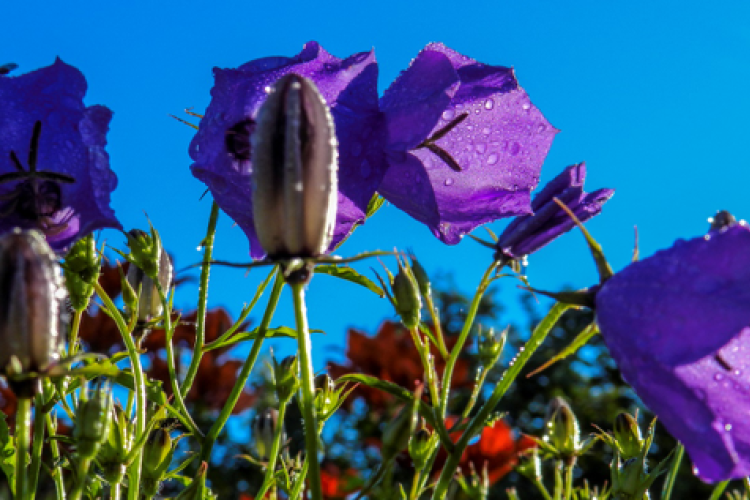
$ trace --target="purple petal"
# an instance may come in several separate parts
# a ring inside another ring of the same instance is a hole
[[[433,233],[446,243],[456,244],[461,236],[481,224],[502,217],[530,213],[530,192],[537,184],[543,160],[557,132],[531,103],[509,68],[485,65],[463,56],[439,44],[431,44],[424,49],[388,90],[381,101],[388,132],[388,157],[391,165],[379,190],[384,197],[416,219],[428,224]],[[437,132],[466,115],[464,119],[434,144],[452,156],[460,168],[459,173],[432,151],[420,146]],[[429,186],[414,186],[413,171],[398,168],[413,162],[404,160],[405,155],[412,156],[426,173],[420,176],[429,180]],[[435,209],[428,215],[425,208],[416,209],[405,201],[416,197],[423,200],[434,199]],[[457,90],[447,64],[451,66],[460,81]]]
[[[286,73],[295,73],[313,80],[331,108],[339,144],[339,209],[332,248],[351,231],[355,224],[364,221],[366,207],[380,182],[387,166],[383,153],[382,117],[378,109],[377,92],[377,67],[373,53],[359,53],[343,60],[326,53],[316,42],[309,42],[297,56],[291,58],[277,57],[259,59],[245,64],[236,69],[214,69],[215,84],[211,92],[212,100],[200,124],[200,128],[190,145],[190,154],[195,163],[191,166],[192,174],[207,185],[217,203],[244,231],[250,242],[251,256],[258,258],[264,254],[257,241],[252,214],[250,174],[252,170],[252,160],[234,156],[227,149],[226,133],[240,122],[253,120],[266,95],[265,89]]]
[[[750,408],[750,364],[747,353],[750,348],[750,229],[743,225],[736,225],[721,232],[711,233],[708,237],[678,242],[671,248],[629,266],[606,282],[596,296],[597,321],[606,342],[623,375],[648,407],[658,416],[670,433],[684,444],[701,478],[708,481],[717,481],[747,476],[750,472],[750,421],[746,418]]]
[[[28,156],[35,123],[41,122],[36,170],[66,174],[74,178],[74,183],[53,182],[42,186],[46,191],[59,189],[60,197],[54,208],[35,216],[21,209],[24,196],[19,194],[25,181],[21,180],[0,184],[0,196],[6,199],[0,209],[0,232],[6,232],[15,227],[41,229],[53,250],[62,251],[77,239],[97,229],[121,227],[110,207],[110,194],[117,186],[117,178],[109,167],[109,157],[105,150],[106,138],[112,113],[108,108],[101,106],[84,107],[83,100],[87,85],[81,72],[57,59],[53,65],[16,77],[0,77],[0,106],[3,110],[0,121],[0,174],[18,172],[10,156],[14,152],[25,171],[29,171]],[[31,197],[26,204],[34,204]]]

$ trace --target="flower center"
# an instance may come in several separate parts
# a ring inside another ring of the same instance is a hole
[[[225,132],[225,145],[228,152],[235,160],[242,161],[249,161],[251,158],[251,150],[250,137],[255,128],[255,121],[249,118],[236,123]]]

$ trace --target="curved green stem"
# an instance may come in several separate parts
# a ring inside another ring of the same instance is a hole
[[[260,352],[266,334],[280,297],[284,284],[283,276],[278,271],[267,307],[258,330],[258,335],[245,362],[229,397],[216,420],[203,440],[201,449],[200,460],[209,463],[212,448],[238,401]]]
[[[573,484],[575,463],[565,463],[564,466],[565,479],[564,496],[565,500],[569,500],[572,498],[573,490]]]
[[[664,483],[661,500],[670,500],[684,453],[684,447],[682,443],[678,442],[670,471]]]
[[[274,439],[270,453],[269,460],[264,478],[261,488],[255,496],[258,498],[264,498],[265,493],[271,486],[275,486],[274,476],[276,467],[276,463],[281,445],[281,439],[284,432],[284,424],[283,426],[287,406],[287,402],[281,402],[278,412],[277,420],[278,424],[275,432]]]
[[[31,398],[18,398],[17,402],[15,435],[16,439],[16,466],[15,470],[16,490],[16,494],[15,498],[18,500],[27,500],[28,496],[28,479],[26,467],[26,461],[29,450],[29,436],[31,424]]]
[[[120,312],[98,282],[93,283],[97,294],[117,325],[126,347],[133,372],[135,382],[136,402],[136,430],[133,442],[138,442],[145,432],[147,415],[147,403],[143,369],[140,360],[140,356],[131,334],[131,330],[124,320]],[[129,467],[128,500],[137,500],[140,488],[142,453],[139,452]]]
[[[74,355],[77,350],[75,347],[78,339],[78,335],[82,318],[83,310],[79,311],[75,311],[74,313],[70,331],[69,336],[69,342],[68,349],[69,355]]]
[[[322,489],[320,467],[318,456],[318,427],[314,404],[314,374],[312,364],[312,349],[305,305],[303,284],[292,284],[296,324],[297,323],[300,366],[302,378],[301,385],[301,408],[303,416],[307,459],[309,463],[309,474],[308,474],[312,500],[322,500]]]
[[[56,490],[56,498],[59,500],[66,500],[66,495],[62,473],[62,468],[60,465],[56,465],[52,474]],[[48,435],[52,436],[56,433],[57,429],[56,421],[48,412],[45,417]],[[58,444],[55,439],[50,439],[50,451],[53,463],[57,464],[60,456]]]
[[[45,419],[45,413],[43,409],[45,405],[44,397],[41,392],[37,392],[36,397],[33,428],[33,437],[31,459],[29,470],[29,489],[30,493],[29,498],[33,500],[35,496],[42,458],[42,452],[44,441]]]
[[[121,482],[116,482],[118,483],[110,484],[110,496],[112,500],[120,500],[121,498]]]
[[[479,432],[499,402],[536,350],[543,342],[560,317],[565,311],[573,306],[566,304],[557,303],[551,309],[547,315],[537,326],[529,339],[506,371],[489,398],[471,420],[446,462],[441,473],[433,494],[432,500],[438,500],[444,498],[453,475],[458,466],[461,457],[470,440]]]
[[[445,360],[449,355],[445,342],[444,335],[440,319],[430,293],[429,295],[424,296],[425,305],[429,312],[435,331],[435,335],[438,344],[437,346],[441,355]]]
[[[202,243],[204,251],[199,288],[198,304],[196,326],[196,334],[192,358],[181,387],[182,398],[186,397],[191,388],[198,370],[203,351],[202,351],[205,340],[206,313],[207,309],[208,286],[210,274],[210,264],[212,257],[217,222],[219,214],[219,205],[214,201],[212,205],[206,236]]]
[[[497,264],[493,262],[484,273],[476,292],[473,298],[461,332],[456,343],[453,348],[447,361],[445,367],[442,380],[442,388],[440,404],[441,415],[444,419],[447,411],[449,393],[451,388],[452,376],[457,361],[473,325],[481,300],[484,294],[492,280],[492,275]]]
[[[78,472],[74,489],[70,496],[71,500],[79,500],[82,496],[87,480],[87,478],[91,462],[91,458],[82,458],[78,466]]]

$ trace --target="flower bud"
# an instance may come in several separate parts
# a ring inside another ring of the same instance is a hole
[[[116,405],[111,408],[111,422],[106,440],[100,446],[97,456],[97,461],[106,480],[111,483],[116,483],[121,481],[126,471],[126,461],[134,440],[135,432],[135,428],[134,424],[119,405]]]
[[[59,359],[61,301],[65,294],[56,257],[45,241],[44,236],[40,232],[16,230],[0,238],[0,314],[0,370],[5,372],[19,397],[32,397],[34,384],[27,384],[28,380],[15,382],[12,375],[24,375],[43,370]]]
[[[208,500],[218,498],[216,495],[212,494],[210,489],[206,485],[206,476],[208,465],[206,462],[202,462],[199,468],[196,476],[187,488],[186,488],[175,498],[178,500]]]
[[[62,266],[70,302],[75,311],[80,312],[86,309],[94,292],[94,285],[98,279],[101,267],[101,256],[97,253],[93,234],[90,234],[73,244],[65,257],[65,261]]]
[[[130,263],[127,274],[127,282],[136,293],[140,292],[138,303],[138,319],[143,322],[147,322],[163,313],[163,304],[156,283],[158,282],[164,294],[168,293],[172,278],[172,261],[162,246],[157,233],[152,228],[152,237],[140,230],[132,230],[129,234],[129,240],[128,244],[131,248]],[[126,309],[130,315],[135,312],[126,303]],[[158,258],[153,258],[152,249],[158,250]],[[132,257],[139,254],[138,258]]]
[[[393,279],[392,288],[394,303],[397,313],[400,317],[404,326],[410,329],[416,328],[419,324],[421,319],[421,309],[422,305],[419,290],[416,279],[410,269],[399,262],[399,271]]]
[[[165,471],[171,461],[173,441],[167,429],[159,428],[152,430],[144,446],[142,468],[144,476],[150,479],[155,480],[160,479],[162,472]]]
[[[338,406],[339,396],[335,389],[335,383],[332,377],[325,373],[323,373],[315,377],[314,381],[315,391],[315,398],[314,402],[319,421],[324,420],[331,416]]]
[[[291,73],[282,77],[271,87],[268,97],[258,112],[257,125],[251,139],[253,202],[254,223],[259,242],[271,259],[284,259],[317,257],[326,252],[332,240],[337,208],[337,182],[338,154],[333,120],[326,102],[312,81],[296,74]]]
[[[269,459],[271,454],[275,435],[279,425],[284,425],[278,421],[278,410],[269,408],[259,413],[253,418],[252,429],[253,433],[255,450],[261,459]],[[282,427],[282,435],[281,442],[285,441],[284,431]]]
[[[580,435],[578,423],[576,418],[567,402],[562,397],[556,397],[551,400],[547,410],[546,433],[544,440],[554,447],[562,457],[573,457],[578,450],[580,441]]]
[[[508,327],[499,334],[492,328],[488,330],[480,329],[477,339],[478,356],[480,364],[487,369],[491,368],[495,364],[502,353],[507,337],[508,331]]]
[[[419,398],[415,397],[411,404],[403,407],[401,411],[391,423],[387,427],[383,436],[383,443],[381,451],[384,462],[393,458],[408,446],[410,439],[416,428],[418,419],[418,404]]]
[[[299,387],[300,382],[298,376],[298,366],[297,357],[292,355],[284,358],[280,364],[276,362],[275,357],[273,360],[273,365],[275,385],[278,399],[281,404],[284,404],[290,400]]]
[[[431,284],[428,276],[426,271],[421,265],[413,254],[410,255],[411,265],[411,269],[414,277],[418,286],[419,290],[423,297],[429,297],[431,294]]]
[[[614,424],[614,438],[618,449],[625,460],[639,456],[642,450],[643,440],[636,420],[629,414],[624,412],[617,415]]]
[[[426,466],[428,460],[433,450],[434,441],[432,437],[432,433],[426,429],[420,429],[410,438],[408,448],[410,456],[414,464],[415,470],[422,471]]]
[[[86,458],[94,458],[100,446],[109,436],[109,429],[112,416],[112,410],[113,402],[109,385],[103,382],[98,382],[92,394],[86,400],[82,397],[77,408],[74,435],[79,456]]]

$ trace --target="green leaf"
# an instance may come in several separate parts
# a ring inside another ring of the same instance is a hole
[[[257,339],[260,333],[258,327],[248,332],[241,332],[227,339],[220,341],[215,341],[205,346],[204,347],[203,351],[207,352],[215,349],[233,345],[244,341]],[[284,337],[297,339],[297,332],[295,329],[285,326],[267,329],[265,338],[275,338]],[[310,330],[314,333],[325,333],[321,330]]]
[[[351,267],[343,265],[330,265],[326,264],[316,266],[315,271],[317,273],[325,274],[361,285],[377,294],[381,298],[385,296],[384,291],[376,284],[371,280],[365,276],[360,274]]]
[[[578,349],[582,347],[593,337],[599,333],[598,327],[595,323],[591,323],[579,333],[577,337],[565,348],[559,353],[538,368],[527,375],[528,378],[544,370],[550,366],[576,353]]]
[[[385,204],[385,200],[382,196],[377,193],[375,193],[372,197],[368,204],[366,211],[366,219],[372,216]]]
[[[5,474],[14,491],[15,479],[16,450],[14,437],[10,435],[8,426],[6,421],[7,417],[1,410],[0,413],[0,468]]]

